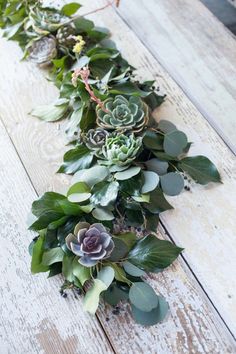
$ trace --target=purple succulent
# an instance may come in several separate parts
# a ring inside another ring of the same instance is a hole
[[[114,243],[111,236],[108,232],[106,228],[100,223],[95,223],[91,225],[86,222],[79,222],[75,227],[74,234],[69,234],[66,238],[66,244],[69,249],[76,255],[80,257],[79,263],[87,267],[91,267],[97,264],[101,260],[109,257],[114,247]]]

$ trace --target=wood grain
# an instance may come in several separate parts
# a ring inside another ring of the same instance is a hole
[[[107,332],[114,348],[117,353],[140,353],[145,352],[153,354],[166,353],[233,353],[236,349],[231,336],[194,277],[184,262],[180,260],[167,271],[150,279],[151,283],[159,293],[167,296],[171,310],[171,318],[161,325],[148,329],[135,325],[129,315],[129,311],[126,307],[119,317],[112,315],[110,309],[101,307],[99,314],[100,321]],[[32,181],[37,191],[41,193],[50,187],[56,190],[60,190],[68,180],[65,176],[52,176],[60,161],[63,148],[63,133],[58,130],[59,124],[46,124],[27,116],[27,112],[40,103],[46,103],[55,95],[55,91],[48,83],[44,81],[42,73],[31,63],[18,63],[20,52],[15,44],[1,41],[2,54],[0,58],[0,80],[5,88],[4,96],[0,96],[0,109],[2,113],[2,118]],[[214,132],[154,59],[114,12],[110,9],[103,13],[97,14],[93,17],[99,24],[110,27],[119,46],[127,58],[139,68],[140,75],[151,76],[153,75],[159,79],[162,87],[169,93],[171,97],[165,106],[166,111],[172,118],[179,119],[179,115],[184,112],[180,127],[185,128],[185,121],[190,114],[188,130],[192,131],[196,119],[199,125],[198,129],[205,128],[213,134],[220,149],[231,159],[231,155]],[[53,293],[54,289],[42,276],[43,285]],[[93,329],[87,343],[96,342]],[[209,273],[204,283],[216,282]],[[194,198],[187,195],[188,205],[194,202]],[[63,315],[61,320],[66,324],[71,322]],[[160,227],[160,237],[168,237]],[[93,6],[101,5],[102,1],[93,1]],[[82,318],[79,314],[77,321],[80,327]],[[192,237],[196,237],[195,230],[191,229]],[[199,137],[197,141],[198,148],[202,141]],[[212,270],[211,266],[206,268],[206,273]],[[214,304],[222,310],[222,304]],[[208,259],[203,258],[205,267]],[[169,218],[175,218],[175,211]],[[45,295],[44,302],[48,301]],[[208,151],[213,151],[211,146]],[[198,218],[194,209],[194,215]],[[181,208],[179,203],[176,207]],[[207,241],[206,247],[210,246]]]
[[[28,253],[28,245],[33,236],[32,232],[26,231],[26,219],[32,202],[37,196],[10,140],[0,121],[0,177],[1,181],[0,188],[0,242],[1,246],[0,259],[0,298],[0,316],[1,320],[0,333],[0,354],[22,354],[43,353],[47,354],[58,353],[68,354],[73,353],[89,354],[96,353],[114,353],[98,321],[81,310],[81,298],[76,298],[71,292],[65,300],[59,294],[59,289],[63,281],[61,278],[57,277],[46,280],[45,274],[34,276],[30,275],[30,257]],[[93,341],[90,340],[92,332]]]
[[[118,8],[119,13],[149,50],[180,86],[191,100],[232,149],[236,153],[236,121],[235,117],[236,105],[236,67],[235,63],[236,53],[236,43],[235,36],[198,0],[148,0],[139,0],[137,5],[137,0],[123,0]]]

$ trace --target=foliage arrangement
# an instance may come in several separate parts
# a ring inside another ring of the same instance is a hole
[[[177,258],[182,249],[168,241],[157,239],[156,234],[160,213],[173,208],[164,195],[175,196],[187,189],[186,182],[189,178],[198,183],[220,182],[220,176],[215,166],[206,156],[187,157],[191,144],[184,133],[171,122],[164,120],[156,123],[151,112],[164,102],[165,97],[160,94],[153,81],[141,82],[135,79],[134,69],[123,57],[109,38],[107,29],[95,27],[92,21],[75,14],[80,8],[79,3],[70,3],[61,8],[45,7],[38,1],[0,1],[0,23],[6,38],[18,41],[24,52],[24,57],[49,70],[49,77],[59,89],[59,98],[50,105],[38,107],[32,111],[32,115],[49,122],[67,118],[66,136],[71,144],[71,149],[67,151],[58,172],[73,175],[67,196],[49,191],[33,203],[30,229],[38,233],[30,245],[29,250],[32,256],[31,273],[49,272],[49,277],[62,273],[65,280],[60,292],[65,296],[65,289],[75,288],[84,293],[84,309],[95,315],[101,296],[109,305],[116,306],[122,300],[130,303],[135,321],[143,325],[153,325],[163,320],[168,310],[168,304],[164,298],[155,292],[145,280],[147,272],[161,272]]]

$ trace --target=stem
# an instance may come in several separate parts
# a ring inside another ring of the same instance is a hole
[[[70,19],[69,20],[64,22],[58,26],[58,28],[66,25],[69,24],[75,20],[81,17],[84,17],[103,10],[113,5],[114,4],[116,4],[116,7],[118,7],[120,2],[120,0],[115,0],[111,1],[108,1],[107,4],[101,7],[88,12],[84,14],[79,14],[74,16]]]

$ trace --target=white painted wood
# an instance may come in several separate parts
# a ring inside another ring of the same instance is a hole
[[[0,348],[18,347],[22,348],[22,353],[40,352],[41,348],[48,354],[61,353],[109,353],[109,347],[105,347],[100,343],[103,339],[95,318],[90,318],[84,313],[80,302],[71,295],[68,300],[62,299],[58,293],[59,278],[47,280],[45,275],[30,276],[29,271],[30,258],[27,253],[27,247],[31,234],[25,230],[25,218],[35,195],[6,135],[0,133],[1,142],[0,151],[5,151],[1,156],[0,165],[4,167],[1,177],[3,199],[0,204],[2,229],[7,243],[7,250],[4,250],[2,264],[8,264],[7,258],[11,260],[11,266],[0,270],[1,278],[7,281],[7,286],[3,287],[1,317],[5,326],[0,331]],[[235,346],[231,336],[186,266],[181,259],[164,273],[150,276],[150,281],[157,292],[163,295],[168,299],[171,311],[170,316],[162,325],[147,329],[135,324],[131,318],[127,306],[120,317],[111,314],[111,308],[100,308],[99,318],[116,352],[124,354],[153,353],[233,353]],[[38,99],[35,94],[34,87],[40,92],[39,85],[43,79],[42,73],[32,64],[18,62],[16,52],[16,44],[0,40],[1,44],[4,48],[0,76],[3,83],[7,76],[13,84],[6,89],[4,96],[0,96],[0,105],[2,112],[2,118],[25,166],[34,186],[40,191],[47,190],[48,185],[44,183],[44,176],[49,176],[52,171],[48,154],[43,147],[43,143],[35,145],[34,140],[39,141],[53,141],[60,138],[56,133],[57,124],[51,124],[51,131],[46,123],[37,125],[38,121],[25,113],[21,115],[28,103]],[[18,329],[17,335],[24,338],[24,345],[14,340],[19,321],[26,324],[21,328],[25,335]],[[22,96],[18,93],[26,80],[30,84],[27,92]],[[56,190],[61,188],[61,183],[55,175],[52,184]],[[59,163],[56,151],[51,150],[51,158]],[[17,252],[12,252],[11,245],[17,239]],[[166,237],[161,227],[159,237]],[[9,310],[14,300],[14,307],[9,317]],[[6,296],[10,292],[12,296]],[[15,354],[14,350],[9,354]],[[2,247],[6,246],[4,241]]]
[[[117,353],[184,353],[234,353],[236,349],[231,337],[205,296],[200,287],[184,263],[179,261],[163,274],[152,277],[151,281],[156,290],[168,298],[171,310],[171,318],[162,325],[147,329],[134,324],[127,311],[121,317],[111,316],[110,311],[101,308],[99,315],[102,325],[106,330]],[[42,74],[33,64],[18,62],[20,52],[15,44],[1,40],[0,76],[1,87],[4,83],[5,93],[0,98],[0,110],[2,114],[2,118],[32,181],[37,191],[41,193],[50,187],[59,191],[68,179],[64,176],[52,176],[58,165],[63,151],[63,134],[58,132],[59,124],[47,124],[27,116],[27,112],[38,104],[49,102],[51,97],[55,96],[55,91],[43,78]],[[170,104],[166,108],[170,115],[178,116],[177,111],[184,110],[184,119],[191,112],[190,126],[192,130],[194,118],[200,121],[200,129],[203,119],[158,64],[116,15],[112,9],[102,13],[97,13],[94,17],[99,23],[110,27],[118,44],[128,59],[138,66],[140,74],[147,76],[162,75],[161,85],[171,94]],[[54,289],[42,275],[42,284],[53,293]],[[97,344],[93,329],[90,333],[91,340]],[[93,1],[94,8],[103,2]],[[160,237],[165,237],[163,230],[160,227]],[[80,326],[81,312],[76,320]],[[213,281],[209,275],[205,282]],[[67,318],[61,317],[62,321],[66,324]],[[224,146],[218,138],[220,148]],[[108,315],[110,321],[105,320]],[[226,156],[230,153],[226,150]],[[184,121],[181,125],[185,127]],[[206,268],[209,273],[209,267]]]
[[[61,353],[66,354],[72,353],[74,354],[113,353],[105,334],[96,319],[83,312],[80,298],[75,299],[74,293],[70,293],[67,299],[62,298],[59,293],[59,289],[64,279],[57,277],[46,280],[46,274],[34,276],[30,275],[30,257],[28,253],[28,245],[34,234],[26,230],[26,220],[32,201],[36,198],[36,194],[9,138],[0,122],[0,219],[0,243],[1,247],[0,258],[0,354],[30,354],[34,353],[47,354]]]
[[[235,36],[198,0],[147,0],[125,0],[120,3],[118,12],[139,37],[144,44],[176,81],[199,110],[224,139],[231,148],[236,152],[236,120],[235,116],[236,108],[236,67],[235,63],[236,53],[236,43]]]

